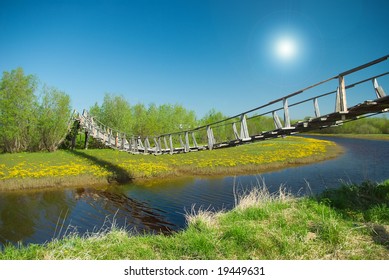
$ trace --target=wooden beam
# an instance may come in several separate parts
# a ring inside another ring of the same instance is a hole
[[[190,133],[192,134],[192,138],[194,147],[197,148],[198,148],[198,146],[194,132]]]
[[[318,98],[314,98],[313,101],[314,106],[315,114],[316,117],[320,117],[320,111],[318,102]]]
[[[207,133],[208,145],[208,149],[211,150],[212,150],[215,143],[215,141],[212,128],[210,127],[212,126],[207,126]]]
[[[273,111],[272,113],[273,119],[276,129],[281,129],[282,127],[281,121],[280,120],[276,112],[277,111]]]
[[[377,98],[382,98],[386,96],[386,94],[382,87],[378,84],[378,82],[376,78],[373,79],[373,84],[376,94]]]
[[[169,137],[170,149],[170,154],[173,154],[174,152],[173,141],[172,140],[172,136],[170,133]]]
[[[247,115],[243,114],[241,116],[241,132],[240,136],[241,140],[245,140],[250,139],[250,136],[248,130],[246,116]]]
[[[240,140],[240,136],[237,131],[236,125],[235,121],[232,125],[233,129],[233,132],[236,140]]]
[[[339,86],[337,90],[336,101],[336,112],[341,113],[347,113],[346,91],[345,87],[345,83],[344,76],[339,76]]]
[[[288,99],[286,98],[283,99],[284,115],[284,126],[285,128],[289,128],[291,127],[290,122],[289,110],[288,103]]]
[[[189,134],[187,130],[185,133],[185,144],[184,149],[185,147],[185,152],[189,152],[190,150],[189,138]]]

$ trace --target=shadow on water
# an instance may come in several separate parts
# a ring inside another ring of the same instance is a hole
[[[68,150],[68,152],[82,158],[86,159],[99,166],[113,173],[111,174],[114,174],[107,178],[109,183],[114,182],[116,182],[120,184],[124,184],[131,183],[133,179],[130,173],[126,170],[110,162],[97,157],[93,156],[81,151],[73,150]]]
[[[79,188],[76,192],[76,199],[86,201],[91,206],[95,208],[102,208],[109,212],[115,216],[115,222],[120,226],[130,227],[137,232],[145,231],[147,233],[160,233],[169,234],[173,232],[173,228],[175,225],[165,220],[164,211],[150,206],[146,202],[138,201],[128,197],[122,193],[118,193],[103,190]]]

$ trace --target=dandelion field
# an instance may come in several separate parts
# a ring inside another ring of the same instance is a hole
[[[225,149],[197,152],[192,152],[185,154],[152,156],[140,154],[136,155],[109,149],[80,150],[76,151],[59,150],[53,153],[34,153],[0,154],[0,188],[5,189],[9,186],[16,185],[12,188],[18,188],[17,183],[29,181],[29,187],[47,186],[52,183],[63,182],[59,185],[73,185],[87,183],[97,183],[102,184],[114,181],[120,177],[127,178],[127,181],[157,178],[198,175],[228,175],[256,172],[285,167],[296,164],[303,164],[333,157],[339,152],[339,148],[332,142],[300,137],[289,137],[276,139]]]

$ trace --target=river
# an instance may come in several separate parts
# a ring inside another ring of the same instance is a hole
[[[389,141],[380,141],[324,137],[319,138],[333,141],[344,148],[345,153],[334,159],[304,166],[295,167],[273,172],[244,176],[216,178],[185,178],[167,182],[162,182],[149,186],[131,184],[127,185],[101,188],[76,188],[0,193],[0,247],[7,243],[17,244],[42,243],[74,233],[82,234],[99,232],[110,229],[113,223],[119,227],[124,228],[135,233],[152,233],[163,232],[167,234],[182,229],[186,226],[185,214],[193,209],[228,210],[234,206],[234,190],[239,193],[263,183],[272,191],[277,191],[280,185],[296,195],[317,194],[327,188],[339,187],[342,182],[360,183],[367,180],[378,182],[389,179],[389,171],[387,163],[389,156]]]

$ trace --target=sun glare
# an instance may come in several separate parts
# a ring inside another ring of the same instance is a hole
[[[276,55],[279,59],[286,60],[291,60],[296,57],[297,51],[297,46],[296,41],[290,38],[281,38],[276,41],[275,48]]]

